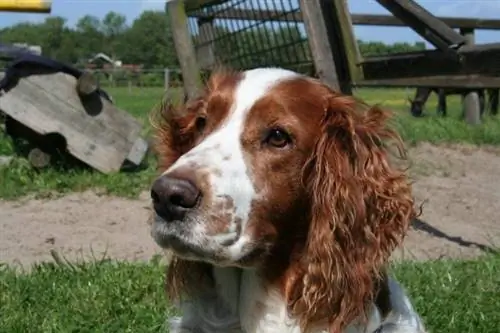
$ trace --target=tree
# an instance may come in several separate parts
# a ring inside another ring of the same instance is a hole
[[[75,37],[78,42],[78,50],[80,57],[85,59],[89,58],[93,55],[102,51],[105,44],[104,38],[102,33],[101,22],[97,17],[89,15],[85,15],[76,23]]]
[[[129,63],[138,63],[143,64],[148,67],[178,67],[175,51],[169,25],[165,13],[157,11],[144,11],[133,23],[131,27],[126,31],[123,38],[123,42],[127,50],[123,54],[122,59]]]
[[[101,23],[101,31],[104,36],[105,46],[104,44],[101,51],[110,55],[114,58],[119,57],[119,54],[124,51],[125,47],[121,38],[127,30],[126,20],[125,16],[122,15],[115,12],[111,11],[104,17]]]

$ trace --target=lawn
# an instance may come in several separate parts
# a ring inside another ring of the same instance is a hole
[[[163,295],[162,275],[165,269],[156,259],[148,263],[130,263],[107,261],[67,265],[44,264],[35,267],[29,272],[16,272],[12,267],[0,266],[0,333],[63,332],[164,332],[165,318],[172,313]],[[397,264],[393,271],[409,290],[419,311],[424,317],[430,332],[488,333],[497,331],[500,326],[500,255],[490,255],[471,261],[453,261],[409,262]],[[8,167],[0,168],[0,199],[15,199],[27,194],[46,197],[68,192],[94,188],[106,193],[132,197],[147,189],[155,173],[155,160],[151,157],[148,168],[139,172],[105,175],[88,170],[64,170],[54,167],[41,171],[33,170],[24,159],[18,158]],[[500,118],[486,118],[483,125],[472,127],[465,124],[460,118],[460,104],[458,96],[449,100],[450,115],[446,119],[435,116],[435,97],[427,106],[427,117],[416,119],[409,115],[407,97],[413,96],[413,90],[360,89],[356,94],[370,104],[379,103],[394,110],[396,115],[394,122],[405,140],[410,144],[426,141],[435,143],[450,142],[466,142],[476,144],[500,144]],[[144,125],[144,134],[149,135],[148,112],[161,100],[162,89],[108,89],[118,105],[138,118]],[[0,133],[0,155],[12,154],[12,143]]]
[[[148,263],[132,263],[105,261],[68,266],[58,266],[54,264],[37,265],[30,273],[20,274],[8,267],[0,268],[0,333],[96,332],[165,332],[165,319],[173,314],[173,310],[167,303],[163,293],[163,276],[165,269],[156,259]],[[492,255],[473,261],[440,261],[420,263],[400,263],[394,267],[394,273],[404,284],[410,293],[430,332],[441,333],[497,333],[500,326],[500,274],[500,255]]]
[[[51,196],[70,191],[79,191],[91,188],[97,188],[104,193],[134,197],[147,188],[155,173],[155,162],[153,158],[148,161],[149,165],[146,169],[133,174],[121,173],[105,175],[87,170],[61,170],[57,168],[50,168],[40,172],[32,169],[24,159],[16,159],[13,164],[6,168],[0,168],[0,198],[7,199],[14,199],[27,194],[31,194],[44,197]],[[359,89],[355,94],[370,104],[378,103],[395,111],[394,123],[405,140],[410,144],[425,141],[436,143],[445,142],[467,142],[477,144],[500,144],[500,118],[487,117],[482,125],[473,127],[467,125],[460,118],[460,102],[459,97],[455,96],[449,99],[449,116],[445,118],[437,117],[435,110],[436,100],[434,95],[430,100],[427,107],[427,117],[417,119],[409,116],[407,98],[413,96],[413,90],[397,89]],[[163,92],[161,88],[136,89],[121,88],[107,89],[114,98],[118,106],[126,110],[139,119],[144,125],[144,134],[148,135],[150,131],[148,116],[152,108],[161,100]],[[12,153],[12,144],[0,131],[0,155],[7,155]]]

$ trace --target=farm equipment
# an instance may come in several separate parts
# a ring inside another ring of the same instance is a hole
[[[52,59],[13,48],[0,48],[3,52],[0,58],[11,60],[0,82],[0,111],[5,119],[5,132],[17,143],[21,138],[29,144],[25,152],[32,165],[40,168],[49,165],[53,157],[61,154],[74,158],[103,173],[117,172],[125,166],[141,166],[148,150],[148,143],[141,135],[142,126],[138,121],[125,111],[116,107],[107,93],[101,89],[91,73],[82,71]]]

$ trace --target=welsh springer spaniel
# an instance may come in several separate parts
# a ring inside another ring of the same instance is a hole
[[[242,72],[219,72],[212,75],[202,96],[180,108],[171,105],[162,107],[161,117],[155,123],[161,176],[154,181],[151,192],[155,214],[152,223],[152,236],[159,245],[173,253],[166,279],[167,292],[171,299],[181,302],[182,317],[171,320],[172,332],[198,332],[293,333],[306,332],[359,333],[379,332],[410,333],[425,332],[422,323],[401,286],[385,272],[392,251],[402,242],[411,221],[416,215],[410,184],[404,173],[390,164],[388,140],[395,142],[401,157],[403,153],[401,140],[395,132],[385,127],[388,114],[376,107],[368,108],[351,97],[335,92],[317,80],[280,68],[259,68]]]

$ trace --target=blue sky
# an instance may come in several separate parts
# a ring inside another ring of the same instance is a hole
[[[125,15],[130,22],[145,10],[163,10],[165,1],[155,0],[52,0],[52,15],[62,16],[68,19],[68,23],[72,25],[83,15],[90,14],[102,18],[107,12],[112,10]],[[420,0],[418,2],[433,13],[440,16],[491,18],[500,18],[500,0]],[[408,42],[421,41],[420,37],[408,28],[380,27],[371,27],[359,26],[355,28],[356,38],[364,40],[391,42]],[[24,21],[36,22],[44,20],[47,15],[43,14],[8,13],[0,13],[0,28]],[[358,13],[381,14],[389,14],[386,10],[373,0],[348,0],[351,12]],[[491,31],[477,30],[476,37],[476,43],[495,42],[500,42],[500,31]],[[273,1],[271,0],[259,0],[263,1]]]

